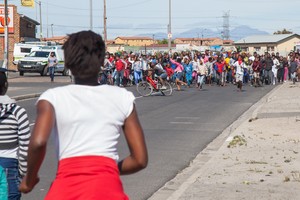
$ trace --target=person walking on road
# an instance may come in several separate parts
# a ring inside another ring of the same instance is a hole
[[[293,57],[291,58],[290,67],[291,79],[294,85],[297,79],[297,75],[296,77],[297,73],[298,64],[297,61],[296,62],[295,57]]]
[[[0,68],[0,121],[1,119],[0,128],[0,167],[3,171],[1,173],[5,177],[4,181],[0,180],[4,184],[0,184],[1,189],[4,185],[7,191],[1,191],[0,195],[0,199],[18,200],[21,198],[21,194],[18,188],[22,177],[26,174],[27,168],[27,157],[28,145],[30,137],[30,133],[29,122],[27,114],[25,109],[16,104],[15,100],[12,99],[8,96],[6,94],[8,88],[8,84],[7,77],[3,68]]]
[[[124,62],[122,58],[121,60],[120,54],[119,56],[117,53],[115,63],[116,68],[116,72],[115,79],[116,79],[115,83],[118,87],[119,86],[123,87],[124,73],[124,71],[127,67],[125,61]]]
[[[186,80],[186,84],[187,82],[188,87],[190,87],[192,83],[192,76],[193,70],[193,66],[192,62],[190,62],[189,58],[184,58],[184,60],[183,64]]]
[[[54,82],[54,77],[55,69],[58,63],[58,61],[56,57],[54,52],[51,52],[50,57],[48,59],[48,65],[49,73],[51,81],[52,82]]]
[[[272,84],[272,77],[273,75],[272,68],[274,64],[270,54],[268,52],[266,55],[265,62],[264,60],[265,64],[264,77],[266,82],[268,85]]]
[[[242,91],[243,82],[244,68],[244,64],[243,59],[241,55],[240,56],[239,54],[238,59],[234,64],[233,66],[235,67],[236,73],[236,81],[237,87],[239,90],[237,91]]]
[[[134,77],[135,85],[137,85],[142,79],[142,64],[141,62],[135,54],[132,59],[133,60],[132,65],[132,67],[134,71]]]
[[[181,80],[183,75],[184,68],[181,63],[181,59],[179,58],[178,57],[177,61],[176,61],[172,59],[170,59],[170,62],[176,66],[175,70],[174,71],[176,75],[176,77],[175,82],[177,87],[177,91],[181,91],[181,85],[187,85],[187,83],[186,83]]]
[[[105,199],[124,200],[129,199],[124,192],[119,175],[132,174],[146,167],[148,160],[148,156],[143,131],[139,121],[135,105],[135,98],[132,93],[123,88],[109,85],[98,85],[98,75],[100,68],[104,61],[105,51],[105,45],[101,36],[91,31],[82,31],[70,35],[63,46],[65,58],[65,67],[73,72],[76,84],[50,89],[43,93],[37,101],[37,116],[28,151],[28,171],[20,186],[20,191],[27,193],[31,191],[38,182],[38,173],[46,153],[47,142],[51,133],[55,134],[57,141],[58,164],[57,175],[46,196],[45,200],[62,200],[85,199],[92,200]],[[117,151],[118,140],[122,128],[129,148],[129,155],[120,161]]]
[[[276,84],[278,75],[276,74],[278,74],[278,70],[280,65],[280,63],[276,56],[274,54],[272,57],[273,62],[272,69],[272,74],[273,72],[272,76],[271,81],[274,86]]]
[[[199,90],[202,90],[204,82],[205,82],[205,79],[208,73],[208,70],[206,66],[202,61],[201,59],[200,62],[200,63],[197,70],[197,76],[198,74],[197,83],[197,88],[198,86]]]

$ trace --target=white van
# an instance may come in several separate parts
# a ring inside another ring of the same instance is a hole
[[[25,74],[23,73],[40,73],[42,77],[43,76],[47,75],[48,71],[48,59],[52,51],[55,55],[58,61],[58,65],[56,67],[55,72],[58,73],[62,73],[62,75],[67,75],[68,73],[64,66],[64,55],[63,51],[62,46],[43,46],[33,51],[28,55],[26,57],[22,58],[18,61],[18,70],[21,77]]]
[[[30,53],[31,53],[31,51],[37,50],[41,47],[46,46],[55,46],[56,44],[55,42],[51,42],[47,41],[49,42],[33,42],[19,43],[15,43],[14,45],[13,60],[13,64],[17,65],[19,60],[22,58],[23,58]]]

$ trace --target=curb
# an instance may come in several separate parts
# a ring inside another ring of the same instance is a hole
[[[276,92],[284,86],[282,85],[276,87],[264,96],[257,102],[250,107],[235,121],[222,131],[222,133],[218,136],[201,151],[195,158],[195,159],[190,162],[189,166],[184,169],[180,172],[172,179],[168,181],[168,182],[149,197],[148,200],[158,200],[162,199],[171,200],[178,200],[182,195],[187,190],[190,185],[192,185],[199,176],[204,173],[203,171],[203,167],[216,153],[221,147],[224,143],[230,134],[236,129],[245,121],[250,120],[248,119],[257,117],[258,110],[266,103],[270,101]]]
[[[25,100],[39,97],[41,94],[42,93],[35,93],[33,94],[29,94],[17,96],[12,97],[12,99],[15,99],[17,101]]]

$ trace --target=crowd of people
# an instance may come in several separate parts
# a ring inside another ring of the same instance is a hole
[[[163,86],[165,81],[173,82],[176,86],[177,90],[181,90],[181,85],[186,85],[190,87],[194,85],[201,90],[204,84],[215,84],[220,86],[224,86],[228,84],[235,84],[240,91],[245,83],[255,87],[266,85],[273,85],[285,82],[291,80],[294,84],[298,79],[297,75],[300,75],[300,55],[299,51],[295,52],[290,52],[288,56],[284,56],[277,53],[266,52],[262,54],[255,53],[251,54],[247,52],[213,52],[207,49],[205,52],[193,51],[188,51],[169,53],[160,52],[153,54],[147,54],[127,52],[119,52],[114,54],[107,52],[104,66],[102,68],[99,80],[103,85],[107,83],[122,86],[130,86],[142,81],[144,76],[157,76]]]
[[[0,69],[0,138],[1,142],[0,153],[0,199],[21,199],[21,193],[29,193],[39,181],[38,173],[46,154],[47,143],[52,132],[56,136],[58,163],[57,175],[44,199],[129,199],[125,193],[119,176],[134,173],[146,167],[148,162],[148,155],[143,130],[139,121],[133,93],[121,87],[137,84],[141,81],[146,81],[145,76],[156,76],[164,87],[165,81],[171,81],[180,91],[183,84],[189,87],[197,87],[200,91],[205,84],[214,84],[221,87],[230,84],[235,84],[240,92],[245,83],[256,87],[264,85],[273,85],[289,81],[294,83],[300,79],[300,52],[290,52],[288,56],[284,56],[277,53],[252,54],[244,52],[212,52],[208,50],[204,52],[191,52],[158,53],[151,55],[122,52],[114,54],[105,51],[105,45],[101,36],[91,31],[82,31],[70,35],[64,45],[65,67],[71,71],[75,84],[49,89],[40,96],[36,104],[37,110],[37,115],[32,133],[30,131],[28,117],[26,111],[7,95],[8,85],[6,70]],[[122,130],[130,153],[120,161],[117,149],[117,144]],[[119,87],[109,86],[108,83]]]
[[[143,130],[139,121],[135,103],[135,98],[132,93],[123,88],[106,85],[100,85],[98,81],[98,75],[105,58],[105,44],[101,36],[91,31],[81,31],[70,35],[63,46],[66,69],[70,70],[74,79],[74,84],[49,89],[40,96],[36,103],[36,118],[33,130],[30,131],[28,116],[24,108],[20,107],[13,99],[6,95],[8,88],[7,69],[0,68],[0,157],[0,200],[21,200],[21,193],[31,192],[40,179],[39,170],[45,157],[48,141],[51,134],[55,136],[58,164],[56,176],[50,187],[48,192],[44,199],[49,200],[63,200],[86,199],[90,200],[107,199],[119,199],[125,200],[129,199],[124,191],[120,175],[126,175],[134,173],[146,167],[148,162],[148,155]],[[123,159],[119,158],[117,146],[121,133],[124,135],[129,151]]]

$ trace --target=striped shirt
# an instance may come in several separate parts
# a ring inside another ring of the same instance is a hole
[[[6,95],[0,97],[0,157],[17,159],[19,162],[19,171],[22,177],[26,174],[27,168],[27,154],[30,135],[29,120],[25,109],[17,105],[14,100],[10,98]]]

